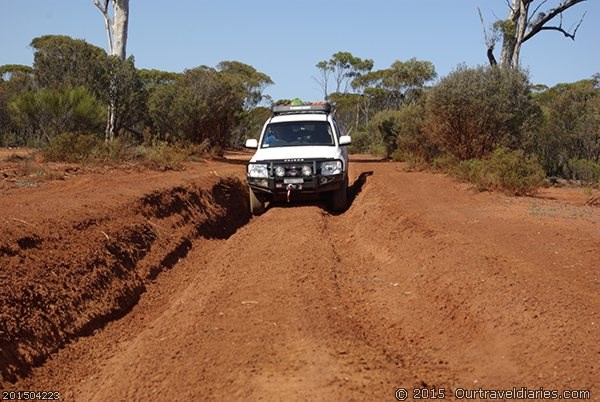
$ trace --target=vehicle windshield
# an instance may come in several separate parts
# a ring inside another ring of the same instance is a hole
[[[266,148],[297,146],[313,146],[318,145],[329,146],[334,145],[333,140],[333,133],[330,124],[325,121],[298,121],[296,122],[286,122],[272,123],[267,126],[265,133],[263,137],[261,147]]]

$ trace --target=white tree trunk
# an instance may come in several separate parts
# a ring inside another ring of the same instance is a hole
[[[104,17],[108,41],[108,54],[118,57],[123,62],[126,58],[126,47],[128,28],[129,6],[129,0],[112,0],[113,4],[114,17],[112,22],[108,11],[111,0],[93,0],[94,4],[102,13]],[[116,91],[116,75],[111,73],[111,81],[109,84],[109,101],[107,117],[107,123],[105,131],[105,139],[107,142],[113,140],[115,136],[115,127],[117,118],[116,101],[117,94]]]
[[[129,0],[113,0],[114,12],[113,32],[114,44],[112,55],[119,57],[121,60],[125,60],[126,56],[126,48],[128,29],[129,5]]]
[[[528,23],[529,15],[529,3],[522,0],[520,1],[516,36],[511,61],[511,67],[518,67],[519,63],[520,50],[524,39]]]

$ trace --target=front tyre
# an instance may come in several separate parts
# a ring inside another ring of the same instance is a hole
[[[258,215],[262,214],[265,210],[265,202],[260,200],[256,195],[252,188],[250,186],[249,188],[249,199],[250,211],[252,215]]]
[[[332,193],[331,204],[333,212],[342,212],[347,209],[348,199],[348,178],[346,177],[342,182],[340,188]]]

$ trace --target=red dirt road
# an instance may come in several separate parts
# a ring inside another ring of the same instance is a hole
[[[477,193],[441,174],[403,172],[401,164],[355,159],[351,169],[352,205],[346,213],[332,216],[321,204],[274,205],[263,215],[249,220],[242,181],[222,177],[243,177],[243,165],[233,161],[189,165],[185,172],[115,172],[109,175],[85,174],[31,188],[7,189],[0,198],[5,252],[14,254],[1,257],[3,289],[27,286],[19,277],[48,288],[31,293],[35,309],[17,312],[32,329],[25,332],[18,323],[3,330],[12,335],[13,356],[2,350],[5,366],[0,389],[57,390],[64,400],[90,401],[159,399],[172,400],[393,400],[397,387],[444,389],[448,400],[459,390],[502,389],[590,390],[592,400],[600,400],[600,208],[586,205],[582,190],[548,189],[535,198],[514,198],[499,194]],[[69,300],[55,313],[35,294],[57,299],[62,281],[44,281],[45,274],[26,273],[26,265],[41,271],[50,266],[63,281],[75,274],[84,279],[62,288]],[[78,315],[68,309],[79,311],[96,324],[75,326]],[[114,277],[94,266],[105,264]],[[86,290],[78,300],[77,285]],[[50,316],[50,325],[36,324]],[[26,337],[43,338],[41,345]],[[11,299],[4,289],[0,297]]]

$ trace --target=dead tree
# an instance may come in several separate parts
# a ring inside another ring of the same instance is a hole
[[[488,58],[491,64],[490,49],[493,57],[494,44],[502,37],[502,49],[500,59],[500,65],[504,67],[516,67],[519,65],[521,46],[526,42],[542,31],[549,30],[558,31],[568,38],[574,40],[577,32],[585,16],[585,12],[578,23],[567,29],[563,27],[563,13],[570,8],[587,0],[561,0],[556,7],[542,10],[549,0],[541,0],[538,5],[534,5],[535,0],[505,0],[509,9],[509,14],[507,20],[496,21],[493,30],[495,34],[489,38],[484,26],[484,33],[488,50]],[[480,11],[480,17],[483,22]]]

